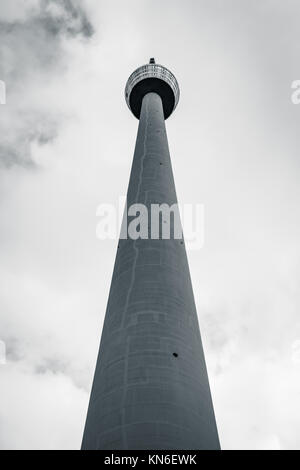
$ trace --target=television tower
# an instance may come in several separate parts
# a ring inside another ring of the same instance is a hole
[[[176,238],[173,233],[168,239],[163,238],[161,229],[158,237],[151,237],[152,229],[150,220],[148,231],[150,237],[133,239],[121,237],[119,242],[90,400],[82,445],[82,450],[193,449],[220,449],[219,441],[198,322],[184,241]],[[169,70],[150,59],[150,63],[140,67],[129,77],[125,91],[127,105],[139,122],[137,137],[127,197],[127,208],[137,203],[146,206],[150,214],[152,204],[173,206],[177,201],[166,132],[165,121],[178,105],[179,91],[177,80]],[[129,217],[125,210],[123,225],[127,230]],[[170,228],[174,228],[174,219]]]

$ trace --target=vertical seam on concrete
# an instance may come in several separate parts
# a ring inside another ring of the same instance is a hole
[[[122,402],[121,415],[121,419],[122,427],[121,425],[122,433],[122,438],[124,450],[125,449],[129,448],[128,447],[127,437],[125,425],[125,404],[127,388],[128,372],[128,365],[129,345],[130,345],[129,341],[129,337],[127,337],[126,344],[126,348],[124,366],[124,378],[123,389]]]
[[[125,317],[133,287],[135,279],[135,275],[136,267],[139,251],[136,245],[138,240],[133,241],[133,248],[135,252],[135,256],[133,264],[131,281],[129,287],[123,312],[122,321],[122,327],[124,327]],[[148,136],[148,102],[146,99],[146,119],[145,132],[143,146],[144,150],[143,154],[141,158],[141,165],[137,190],[135,203],[138,203],[138,199],[142,182],[142,177],[144,169],[144,162],[146,155],[146,144]]]
[[[125,405],[127,389],[128,362],[129,346],[129,338],[127,338],[126,353],[125,357],[124,372],[123,392],[122,397],[121,424],[122,422],[122,435],[123,445],[126,450],[127,448],[127,439],[125,427]],[[137,189],[135,204],[136,202],[137,204],[142,183],[142,178],[144,170],[144,161],[146,156],[147,150],[146,146],[148,135],[148,101],[146,98],[145,103],[146,107],[145,108],[146,121],[145,126],[145,132],[143,146],[143,153],[141,157],[141,164],[139,176],[139,181]],[[136,269],[139,252],[137,245],[136,247],[137,240],[133,241],[133,248],[135,252],[135,256],[133,264],[132,273],[130,284],[123,312],[122,321],[122,328],[124,328],[125,318],[126,313],[128,308],[130,298],[133,288],[135,280]]]

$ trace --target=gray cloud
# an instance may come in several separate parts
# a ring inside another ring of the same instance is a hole
[[[56,36],[62,34],[72,36],[82,35],[84,37],[88,38],[93,35],[94,29],[85,12],[78,1],[74,0],[43,0],[41,6],[41,13],[36,20],[36,21],[41,23],[45,29],[50,34]]]
[[[55,103],[45,103],[36,96],[37,89],[41,92],[49,87],[49,80],[62,75],[67,70],[69,57],[61,40],[87,40],[93,36],[94,29],[81,3],[76,0],[40,0],[28,13],[25,17],[10,18],[5,21],[0,22],[0,78],[6,82],[7,92],[7,105],[1,109],[0,127],[3,137],[0,147],[0,166],[8,168],[18,165],[28,169],[36,166],[32,158],[32,144],[44,145],[52,141],[57,136],[64,117],[55,108]]]
[[[10,168],[16,165],[29,169],[33,169],[36,165],[32,158],[32,145],[35,144],[42,146],[47,144],[53,142],[58,134],[58,122],[55,118],[51,119],[49,116],[41,115],[36,111],[29,116],[27,115],[22,116],[23,127],[7,138],[4,136],[0,145],[0,167],[5,168]]]

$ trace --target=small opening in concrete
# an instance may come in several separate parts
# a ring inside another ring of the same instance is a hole
[[[162,164],[164,163],[160,162],[160,166],[164,165]]]
[[[173,356],[176,358],[178,358],[178,354],[177,353],[173,353]]]

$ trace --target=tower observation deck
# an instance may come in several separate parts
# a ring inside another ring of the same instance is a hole
[[[160,228],[158,237],[152,237],[153,227],[150,219],[147,237],[120,237],[115,263],[84,433],[82,445],[82,450],[193,449],[220,449],[219,441],[189,270],[184,241],[175,237],[174,222],[172,218],[169,238],[164,237]],[[176,108],[180,96],[177,80],[169,70],[150,59],[150,63],[140,67],[129,77],[125,91],[126,102],[135,117],[140,119],[127,196],[127,209],[137,204],[144,205],[150,214],[152,205],[177,205],[177,200],[165,125],[165,121]],[[127,231],[131,218],[126,209],[122,225]]]

